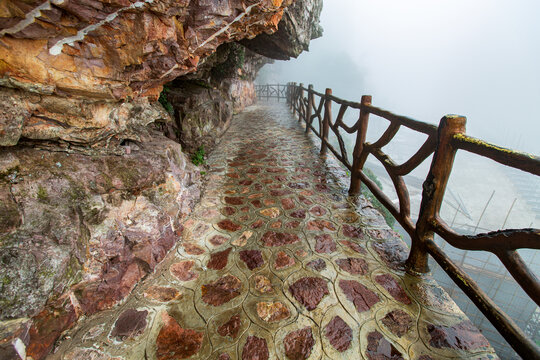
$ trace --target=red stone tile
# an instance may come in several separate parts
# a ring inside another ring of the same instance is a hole
[[[244,204],[244,199],[241,197],[225,197],[224,200],[227,204],[232,205],[240,205]]]
[[[290,210],[295,208],[295,205],[293,200],[289,198],[285,198],[280,200],[284,209],[286,210]]]
[[[409,314],[402,310],[396,309],[386,314],[382,321],[382,322],[392,333],[398,337],[401,337],[407,333],[411,327],[413,320]]]
[[[368,265],[365,260],[358,258],[344,258],[336,260],[336,264],[343,270],[353,275],[363,275],[367,274],[368,270]]]
[[[228,219],[226,219],[217,223],[218,227],[223,230],[231,232],[233,232],[237,231],[241,229],[241,226]]]
[[[363,247],[358,244],[348,240],[342,240],[340,243],[345,246],[346,246],[352,250],[353,251],[357,253],[366,255],[367,253],[367,252]]]
[[[195,264],[195,262],[191,260],[185,260],[171,265],[170,270],[171,274],[177,278],[182,281],[189,281],[197,279],[199,275],[198,273],[191,270]]]
[[[321,278],[311,277],[305,277],[298,280],[291,285],[290,284],[289,290],[292,296],[300,303],[306,307],[306,309],[310,311],[315,309],[320,302],[324,296],[329,294],[328,286],[325,280]]]
[[[446,348],[464,350],[469,351],[481,348],[488,347],[489,343],[486,339],[470,321],[466,320],[459,323],[453,326],[449,326],[428,324],[427,329],[430,336],[430,346],[437,348]]]
[[[306,266],[314,270],[319,272],[327,268],[326,262],[322,259],[315,259],[317,260],[313,260],[307,263]]]
[[[334,224],[328,221],[324,220],[312,220],[307,223],[306,229],[312,231],[322,231],[327,230],[334,231],[336,230]]]
[[[276,255],[275,261],[274,264],[274,268],[277,270],[281,270],[289,267],[294,265],[296,263],[295,262],[294,258],[288,255],[283,251],[279,251]]]
[[[358,312],[363,312],[368,310],[380,300],[377,294],[372,291],[357,281],[353,280],[339,280],[339,286],[345,295],[347,299],[353,303],[355,307]]]
[[[132,338],[142,334],[145,329],[147,324],[147,319],[148,311],[144,310],[142,311],[138,311],[134,309],[128,309],[123,312],[118,318],[115,323],[114,327],[111,333],[111,336],[117,339],[122,341],[128,338]]]
[[[291,332],[284,337],[283,342],[285,350],[285,354],[289,360],[304,360],[308,359],[311,354],[313,347],[315,344],[315,340],[314,340],[311,327],[307,327]]]
[[[315,246],[315,251],[318,253],[325,253],[327,254],[332,253],[336,251],[336,245],[334,241],[331,236],[327,234],[322,234],[324,235],[319,235],[315,236],[316,243]]]
[[[232,275],[226,275],[215,281],[211,283],[201,286],[202,294],[202,298],[203,302],[215,306],[219,306],[224,304],[228,302],[234,298],[240,295],[242,284],[239,279]]]
[[[212,245],[217,246],[219,246],[223,244],[228,241],[228,238],[225,237],[221,235],[214,235],[209,241]]]
[[[255,336],[248,336],[242,350],[242,360],[269,360],[269,353],[267,344],[266,339]]]
[[[366,355],[369,360],[404,360],[402,355],[389,341],[384,338],[382,334],[375,330],[368,334],[367,339],[368,343],[366,351]]]
[[[342,318],[338,316],[334,316],[330,322],[326,325],[324,329],[324,333],[326,337],[332,346],[339,352],[343,352],[347,350],[350,346],[353,338],[353,332],[351,328]]]
[[[322,216],[326,214],[327,212],[327,210],[322,207],[317,205],[310,209],[310,213],[315,216]]]
[[[360,239],[364,239],[365,237],[364,235],[361,227],[356,227],[348,224],[344,224],[342,228],[343,230],[343,234],[348,237],[351,238]]]
[[[238,335],[241,328],[241,319],[239,314],[232,316],[228,321],[220,326],[217,330],[217,332],[219,335],[224,337],[229,336],[233,339],[235,339]]]
[[[248,268],[248,269],[253,270],[260,267],[264,265],[264,261],[262,256],[262,252],[259,250],[243,250],[239,252],[239,256],[241,260],[245,263]]]
[[[375,280],[386,290],[387,290],[394,299],[406,305],[411,304],[411,301],[409,297],[405,292],[399,283],[395,280],[393,276],[389,274],[376,275]]]
[[[212,253],[210,258],[207,264],[207,268],[215,270],[220,270],[226,267],[227,266],[229,253],[231,252],[232,248],[228,248],[228,249],[218,252]]]
[[[156,356],[158,360],[175,360],[188,358],[198,353],[202,347],[203,333],[190,329],[183,329],[172,317],[165,313],[164,312],[163,317],[164,324],[159,333],[156,340]]]
[[[280,246],[292,244],[301,240],[296,234],[276,232],[272,231],[268,231],[262,236],[261,240],[264,245],[270,247]]]

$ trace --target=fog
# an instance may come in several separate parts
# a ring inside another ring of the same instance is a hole
[[[536,154],[540,154],[540,142],[538,138],[540,127],[540,20],[540,2],[533,0],[502,1],[498,0],[410,0],[405,2],[396,0],[327,0],[320,19],[324,29],[324,37],[312,41],[309,52],[305,52],[297,59],[286,62],[278,62],[264,68],[259,79],[261,83],[269,81],[284,83],[291,81],[314,84],[318,91],[331,86],[335,95],[351,100],[359,100],[362,94],[372,94],[374,105],[427,122],[437,123],[442,116],[449,113],[464,115],[468,118],[467,133],[497,144]]]

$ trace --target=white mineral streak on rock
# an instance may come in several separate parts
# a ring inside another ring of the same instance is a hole
[[[147,4],[151,4],[155,0],[146,0],[142,1],[138,1],[127,7],[120,9],[117,11],[108,15],[106,18],[95,24],[90,25],[83,29],[78,31],[76,35],[60,40],[48,50],[51,55],[59,55],[62,51],[64,44],[70,45],[77,41],[83,41],[86,35],[90,32],[95,30],[103,25],[112,21],[122,12],[133,9],[137,9],[141,8]]]
[[[13,34],[19,32],[23,30],[28,26],[34,23],[35,19],[40,17],[42,15],[41,11],[46,10],[52,10],[51,4],[58,5],[62,4],[65,0],[48,0],[43,3],[28,13],[27,13],[25,18],[12,27],[7,29],[1,30],[0,32],[0,36],[4,36],[6,34]]]
[[[263,2],[261,1],[259,2],[248,6],[244,12],[236,17],[233,21],[206,39],[204,42],[197,46],[196,50],[197,49],[205,45],[216,38],[218,36],[222,34],[228,30],[232,24],[239,21],[243,18],[250,13],[252,8],[258,6]]]
[[[179,67],[179,66],[180,65],[176,64],[172,67],[167,72],[160,76],[160,80],[161,79],[167,76],[173,71]]]
[[[26,359],[26,346],[20,338],[17,338],[14,342],[14,347],[21,359]]]

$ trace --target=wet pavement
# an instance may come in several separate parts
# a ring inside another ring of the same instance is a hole
[[[200,203],[184,224],[182,239],[152,275],[145,279],[121,305],[82,320],[66,334],[49,359],[241,359],[245,360],[286,359],[419,359],[423,360],[455,358],[497,359],[493,349],[444,291],[430,278],[407,275],[402,269],[408,250],[397,234],[388,227],[379,213],[364,199],[350,199],[346,196],[347,176],[333,159],[320,159],[316,142],[305,135],[284,104],[267,104],[262,102],[237,115],[222,141],[208,159],[207,186]]]

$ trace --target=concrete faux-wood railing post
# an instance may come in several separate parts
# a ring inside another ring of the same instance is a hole
[[[421,202],[419,216],[416,226],[415,236],[412,236],[411,249],[407,263],[407,269],[413,273],[425,273],[429,271],[428,260],[428,254],[426,244],[427,241],[433,241],[434,233],[430,223],[438,217],[453,164],[457,149],[452,146],[451,141],[456,134],[465,134],[466,121],[465,117],[454,115],[447,115],[441,119],[438,129],[438,138],[436,148],[428,175],[423,185],[422,201]]]
[[[362,170],[367,157],[362,155],[366,138],[369,119],[369,113],[364,106],[360,110],[360,117],[359,115],[360,126],[357,132],[356,141],[353,153],[353,163],[351,173],[351,179],[349,191],[349,195],[356,195],[360,193],[361,185],[361,181],[358,172]],[[372,101],[372,95],[363,95],[361,99],[361,105],[371,105]]]
[[[332,99],[331,101],[332,90],[328,87],[325,92],[326,97],[324,106],[325,110],[323,121],[323,126],[320,130],[322,138],[320,155],[325,155],[327,152],[327,146],[329,131],[329,127],[332,115]]]
[[[298,111],[298,120],[300,123],[304,114],[304,111],[302,111],[303,107],[303,100],[304,92],[303,83],[300,83],[299,86],[299,94],[298,98],[299,102]]]
[[[307,134],[310,128],[312,112],[314,101],[313,86],[311,83],[308,87],[308,102],[306,112],[306,118],[305,116],[306,122],[306,126],[305,131]]]

